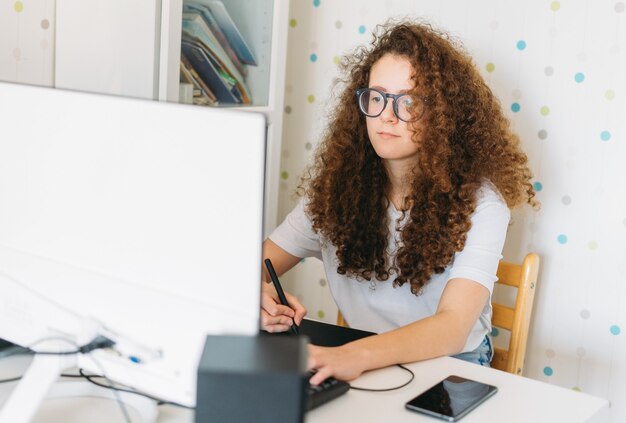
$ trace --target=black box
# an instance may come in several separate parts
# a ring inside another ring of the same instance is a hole
[[[261,334],[257,336],[207,336],[203,353],[198,367],[195,417],[195,423],[220,422],[288,423],[303,421],[305,406],[305,389],[308,385],[308,379],[306,375],[308,338],[299,336],[270,336]]]

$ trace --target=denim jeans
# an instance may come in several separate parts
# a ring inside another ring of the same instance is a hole
[[[475,350],[458,354],[452,357],[456,358],[483,366],[490,367],[490,363],[493,357],[493,351],[492,342],[489,336],[490,335],[486,335],[483,341]]]

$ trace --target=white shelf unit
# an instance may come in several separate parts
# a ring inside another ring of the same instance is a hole
[[[56,32],[55,87],[173,102],[178,102],[180,86],[179,82],[183,0],[138,0],[130,2],[126,0],[56,0]],[[253,99],[253,105],[237,107],[227,106],[237,110],[264,113],[267,123],[266,171],[265,178],[265,236],[276,226],[280,175],[280,165],[289,4],[289,0],[222,0],[226,8],[256,57],[259,66],[249,66],[247,80]],[[207,0],[193,0],[200,4]]]
[[[56,0],[55,17],[55,55],[54,86],[60,88],[148,99],[156,99],[155,92],[159,82],[158,64],[159,54],[161,6],[160,0],[138,0],[134,1],[114,0]]]

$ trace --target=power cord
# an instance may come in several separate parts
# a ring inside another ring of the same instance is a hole
[[[101,335],[99,335],[87,344],[80,347],[75,350],[54,352],[55,351],[40,351],[29,348],[29,351],[35,354],[40,355],[64,355],[85,354],[89,353],[94,350],[99,349],[106,348],[110,348],[115,345],[115,341]]]
[[[113,390],[113,395],[117,402],[125,420],[128,423],[132,423],[132,422],[125,404],[121,399],[118,391]],[[91,354],[87,355],[96,365],[99,368],[103,375],[102,377],[112,386],[115,386],[112,380],[107,377],[105,371],[103,367],[97,359]]]
[[[83,369],[79,369],[80,376],[84,378],[94,385],[105,388],[122,392],[129,393],[137,395],[156,401],[160,405],[170,405],[183,408],[194,410],[195,408],[178,403],[169,401],[165,401],[153,396],[133,389],[127,388],[121,388],[110,385],[104,384],[96,381],[93,379],[100,378],[105,378],[101,375],[89,375],[85,373]]]
[[[13,382],[21,380],[23,378],[22,376],[18,376],[13,378],[3,379],[0,380],[0,384]],[[84,377],[79,374],[61,374],[60,377],[67,378],[82,378]]]
[[[4,379],[0,380],[0,384],[5,383],[7,383],[21,380],[22,379],[21,375],[20,377],[16,377],[7,379]]]
[[[398,386],[387,388],[376,389],[372,388],[367,388],[357,387],[350,385],[350,389],[362,391],[375,392],[384,392],[396,390],[404,387],[411,383],[414,379],[415,375],[411,370],[401,364],[397,364],[398,367],[406,371],[411,375],[408,381]]]
[[[107,380],[106,376],[86,374],[83,369],[79,369],[79,374],[61,374],[60,377],[73,378],[82,378],[95,385],[104,388],[137,395],[156,401],[158,405],[170,405],[193,410],[195,407],[187,406],[176,402],[166,401],[150,395],[133,389],[116,387],[111,385],[101,383],[93,379],[101,378]],[[22,376],[0,380],[0,384],[18,381],[22,379]]]
[[[109,348],[115,345],[114,341],[102,335],[99,335],[88,343],[74,350],[66,351],[41,351],[33,349],[33,346],[46,340],[57,339],[57,338],[49,338],[43,339],[32,344],[28,347],[15,346],[0,352],[0,358],[5,358],[17,355],[33,354],[44,355],[65,355],[86,354],[96,349]],[[58,338],[65,342],[74,343],[65,338]]]

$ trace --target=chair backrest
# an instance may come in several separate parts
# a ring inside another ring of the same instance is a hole
[[[521,265],[501,260],[497,270],[497,283],[517,288],[515,304],[513,308],[500,304],[492,302],[493,311],[492,322],[494,326],[511,331],[508,349],[494,348],[494,355],[491,365],[494,368],[511,373],[521,375],[523,370],[528,333],[537,281],[540,259],[536,253],[528,253]],[[337,314],[337,325],[348,327],[341,312]]]
[[[349,327],[342,314],[341,311],[338,310],[336,325],[344,327]]]
[[[511,331],[508,349],[494,348],[494,355],[491,365],[494,368],[518,375],[522,375],[532,308],[536,289],[539,266],[539,256],[535,253],[528,253],[521,265],[501,260],[497,270],[498,283],[517,288],[515,304],[513,308],[498,303],[492,302],[493,311],[492,322],[493,326]]]

